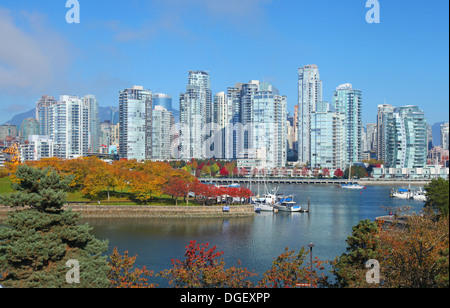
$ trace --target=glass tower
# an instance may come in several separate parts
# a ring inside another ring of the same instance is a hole
[[[132,88],[126,89],[120,92],[119,97],[119,154],[120,158],[135,159],[139,161],[151,159],[152,117],[152,92],[144,89],[142,86],[133,86]]]
[[[347,153],[347,162],[348,164],[361,162],[363,154],[362,147],[362,92],[359,90],[353,89],[352,85],[347,83],[339,86],[333,94],[333,105],[336,111],[344,114],[345,118]]]
[[[187,89],[186,93],[180,94],[180,158],[185,159],[197,158],[199,159],[208,158],[210,151],[205,141],[211,136],[211,128],[213,107],[209,73],[201,71],[189,71]]]
[[[392,168],[422,168],[426,166],[427,150],[427,124],[423,112],[416,106],[411,105],[397,108],[387,117],[387,130],[386,163]]]
[[[297,123],[298,141],[298,161],[304,164],[310,162],[311,158],[311,114],[315,108],[315,104],[322,102],[322,82],[320,78],[319,70],[316,65],[308,65],[298,69],[298,105],[297,109],[298,117]]]

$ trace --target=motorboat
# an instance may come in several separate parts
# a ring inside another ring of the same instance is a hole
[[[341,187],[347,189],[366,189],[366,187],[362,185],[355,183],[350,183],[346,184],[342,184]]]
[[[413,195],[410,189],[407,189],[401,188],[397,190],[391,190],[391,192],[390,196],[395,198],[406,199],[410,199],[414,196]]]
[[[421,201],[425,202],[427,201],[426,192],[421,188],[420,190],[413,193],[411,198],[417,201]]]
[[[300,212],[301,210],[301,206],[297,205],[295,201],[293,200],[293,196],[288,196],[280,198],[280,199],[274,206],[277,210],[285,212]]]
[[[274,207],[273,204],[267,202],[266,198],[262,197],[258,197],[251,200],[254,206],[255,212],[262,212],[260,211],[268,212],[272,212],[274,211]]]

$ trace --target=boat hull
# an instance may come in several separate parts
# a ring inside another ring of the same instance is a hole
[[[296,205],[294,206],[287,206],[279,205],[275,205],[275,207],[278,211],[285,212],[300,212],[301,210],[301,206]]]

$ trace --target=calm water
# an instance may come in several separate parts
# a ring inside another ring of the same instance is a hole
[[[286,247],[297,250],[311,242],[315,244],[312,254],[323,260],[332,260],[344,252],[347,246],[345,240],[351,233],[353,226],[363,219],[369,219],[388,214],[382,207],[408,205],[418,212],[423,206],[423,202],[395,199],[389,197],[390,186],[370,186],[365,190],[346,190],[334,185],[279,185],[279,193],[294,194],[297,202],[306,208],[309,196],[311,200],[311,213],[262,213],[250,218],[175,218],[171,219],[151,218],[140,219],[136,218],[90,219],[86,220],[94,228],[93,232],[98,239],[109,239],[109,253],[116,246],[121,253],[127,249],[131,256],[138,255],[136,265],[140,267],[144,265],[155,272],[170,268],[172,258],[184,259],[185,246],[192,240],[202,243],[209,242],[210,246],[217,245],[217,250],[225,252],[224,257],[227,267],[237,265],[237,259],[242,262],[242,266],[255,271],[259,274],[255,279],[260,279],[263,272],[270,268],[273,259],[282,253]],[[165,281],[158,280],[159,286],[164,286]]]

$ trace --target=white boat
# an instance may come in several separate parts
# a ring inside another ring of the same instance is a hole
[[[283,198],[282,198],[276,203],[274,207],[279,211],[288,212],[300,212],[301,210],[301,206],[297,205],[295,201],[294,203],[293,196],[288,196]]]
[[[412,191],[408,189],[401,188],[397,190],[391,190],[391,197],[403,199],[411,199],[413,196]]]
[[[263,198],[258,198],[252,199],[252,203],[254,204],[254,208],[256,212],[262,212],[260,211],[269,212],[273,212],[274,210],[274,206],[266,201],[266,198],[262,197]]]
[[[341,187],[347,189],[366,189],[366,187],[362,185],[354,183],[350,183],[346,184],[342,184]]]
[[[421,188],[420,190],[413,193],[412,198],[417,201],[421,201],[425,202],[427,201],[426,192],[427,191],[425,191]]]
[[[350,163],[349,170],[349,179],[348,177],[349,182],[346,184],[342,184],[341,187],[347,189],[366,189],[366,187],[362,185],[356,183],[352,183],[350,182],[351,178],[351,165]]]

